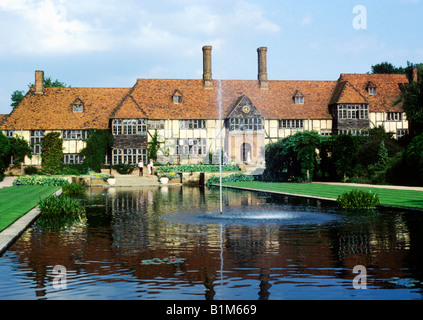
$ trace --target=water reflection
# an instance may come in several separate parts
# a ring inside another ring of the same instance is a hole
[[[397,212],[383,212],[369,216],[344,215],[326,203],[251,192],[224,191],[224,216],[219,215],[219,191],[176,186],[163,188],[91,189],[86,198],[86,220],[64,228],[57,232],[50,232],[35,223],[0,260],[0,299],[41,299],[321,299],[421,299],[422,278],[422,218],[417,214]],[[357,265],[364,265],[368,271],[368,290],[354,290],[352,284],[355,275],[351,270]],[[59,291],[52,289],[53,268],[57,264],[67,268],[67,289]]]

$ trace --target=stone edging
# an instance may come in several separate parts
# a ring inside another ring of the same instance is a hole
[[[17,238],[37,219],[41,212],[37,206],[21,217],[17,220],[11,225],[0,233],[0,257]],[[62,193],[61,187],[55,194],[58,196]]]

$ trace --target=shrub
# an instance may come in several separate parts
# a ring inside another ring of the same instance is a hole
[[[29,166],[24,168],[24,173],[27,175],[34,175],[38,174],[38,169],[36,167],[32,166]]]
[[[85,186],[77,184],[78,183],[71,183],[62,186],[62,191],[64,195],[69,196],[75,196],[82,195],[84,194],[86,190]]]
[[[116,165],[113,165],[112,168],[116,170],[118,173],[123,174],[129,174],[133,172],[135,168],[135,166],[134,165],[124,164],[120,164]]]
[[[56,186],[63,186],[69,184],[69,181],[59,178],[53,178],[42,176],[22,176],[18,177],[14,180],[13,185],[17,186],[22,185],[37,185]]]
[[[157,172],[159,173],[174,172],[219,172],[220,168],[219,169],[219,165],[197,164],[185,164],[181,165],[173,165],[161,166],[157,168]],[[239,171],[240,170],[238,166],[236,165],[222,165],[222,171],[225,172]]]
[[[370,209],[374,208],[380,204],[379,197],[378,195],[370,191],[358,190],[351,190],[353,191],[343,193],[342,195],[338,196],[337,201],[338,205],[342,208],[351,208]]]
[[[226,177],[222,177],[222,183],[233,182],[235,182],[254,181],[254,176],[241,173],[237,173],[239,174],[230,174],[232,175]],[[210,177],[206,183],[206,187],[210,188],[212,184],[219,184],[220,182],[220,177],[218,176],[212,176],[214,177]]]
[[[84,164],[89,168],[97,172],[101,172],[101,167],[104,161],[105,156],[109,151],[113,143],[113,136],[110,130],[102,130],[90,130],[90,136],[86,142],[86,147],[82,150],[80,154],[84,157]]]

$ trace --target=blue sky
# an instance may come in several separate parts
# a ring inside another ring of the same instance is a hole
[[[133,0],[0,0],[0,113],[10,113],[10,96],[14,90],[27,90],[30,82],[34,83],[34,70],[44,70],[46,77],[57,79],[74,87],[132,87],[137,78],[167,78],[202,79],[202,45],[213,45],[212,59],[213,79],[257,79],[257,47],[268,46],[268,74],[270,80],[337,80],[340,73],[368,73],[372,65],[386,61],[398,66],[406,66],[407,61],[415,63],[423,62],[423,0],[298,0],[294,1],[282,0],[159,0],[155,1]],[[366,10],[352,11],[358,6]]]

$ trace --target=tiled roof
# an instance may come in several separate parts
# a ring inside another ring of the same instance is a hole
[[[332,93],[336,85],[336,81],[269,81],[269,90],[261,90],[257,81],[251,80],[213,80],[213,89],[204,89],[202,80],[179,80],[139,79],[130,95],[150,119],[217,119],[219,115],[219,98],[221,96],[222,116],[228,115],[241,96],[246,95],[250,99],[262,116],[268,119],[296,118],[301,119],[329,119],[328,106]],[[176,89],[182,94],[183,104],[175,104],[172,98]],[[294,95],[298,91],[304,94],[304,104],[294,104]],[[219,95],[219,88],[222,89]]]
[[[6,121],[6,119],[8,116],[8,114],[0,114],[0,126],[5,119]]]
[[[129,90],[129,88],[61,88],[54,87],[45,89],[43,94],[35,94],[31,89],[21,102],[12,112],[6,120],[1,126],[2,129],[38,129],[42,130],[49,129],[107,129],[110,114],[114,108],[118,105]],[[73,113],[73,104],[77,99],[81,100],[84,106],[83,112]]]
[[[369,111],[401,111],[401,105],[393,106],[393,104],[400,92],[400,85],[408,82],[406,75],[396,74],[341,74],[338,83],[331,100],[331,103],[369,103]],[[369,95],[368,91],[369,85],[376,87],[377,94],[373,95]]]
[[[401,111],[401,106],[391,106],[400,92],[399,85],[408,81],[405,75],[345,74],[341,74],[339,81],[268,81],[269,90],[261,90],[257,80],[213,80],[213,89],[204,89],[202,80],[164,79],[138,79],[133,88],[45,88],[44,94],[35,94],[31,89],[21,102],[6,119],[0,116],[0,129],[88,129],[93,128],[104,129],[108,128],[110,118],[188,119],[219,119],[219,102],[221,106],[222,117],[229,115],[243,96],[248,97],[262,116],[267,119],[332,119],[329,113],[329,105],[336,103],[370,103],[370,111]],[[83,112],[73,112],[74,101],[81,101],[83,105]],[[304,96],[304,104],[294,104],[294,97],[299,95]],[[369,83],[377,88],[377,95],[369,95],[368,90]],[[176,94],[182,96],[182,103],[174,103],[173,96]]]

